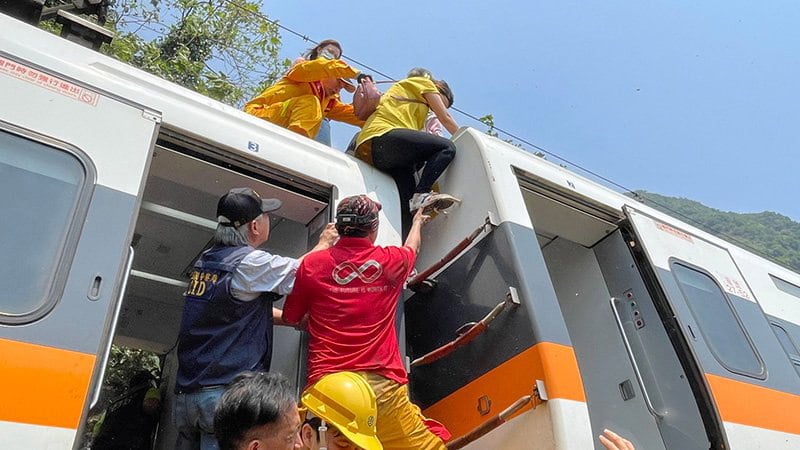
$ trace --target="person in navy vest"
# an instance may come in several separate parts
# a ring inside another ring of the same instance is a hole
[[[179,434],[175,448],[190,450],[219,449],[213,427],[214,409],[226,386],[242,371],[269,371],[272,350],[272,329],[275,318],[280,318],[282,311],[273,307],[273,302],[291,291],[300,260],[271,254],[257,248],[268,240],[270,229],[269,213],[282,207],[278,199],[261,198],[252,188],[234,188],[220,198],[217,208],[218,224],[211,247],[202,254],[194,265],[184,297],[185,303],[177,347],[179,364],[176,379],[175,421]],[[319,242],[309,253],[331,247],[339,237],[333,224],[328,224],[321,234]]]

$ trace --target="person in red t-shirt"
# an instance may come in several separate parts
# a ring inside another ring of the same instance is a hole
[[[407,387],[408,377],[401,358],[395,326],[395,313],[404,283],[412,271],[421,242],[421,228],[431,218],[418,208],[404,247],[374,245],[379,224],[378,215],[382,205],[363,194],[344,198],[337,207],[336,226],[340,239],[333,247],[307,255],[297,270],[295,284],[284,305],[283,320],[291,324],[306,323],[309,334],[308,369],[307,385],[311,385],[326,374],[344,371],[356,372],[363,376],[375,391],[378,405],[377,434],[385,450],[402,449],[446,449],[442,440],[450,435],[446,431],[441,439],[427,429],[419,408],[410,402]]]

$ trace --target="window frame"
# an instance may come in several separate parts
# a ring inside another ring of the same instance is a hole
[[[799,300],[800,300],[800,287],[795,284],[775,275],[769,273],[771,280],[777,289]]]
[[[773,319],[769,320],[770,325],[778,340],[781,347],[786,354],[790,362],[794,367],[800,377],[800,349],[791,334],[786,329],[784,325]],[[777,334],[779,332],[775,329],[779,329],[784,334],[794,350],[794,354],[790,353],[786,348],[783,342]]]
[[[702,335],[708,349],[718,363],[729,372],[740,375],[761,380],[765,380],[767,376],[767,372],[765,363],[737,312],[727,292],[723,289],[717,279],[708,270],[680,259],[676,258],[669,258],[669,264],[671,273],[698,329]],[[705,328],[698,319],[698,315],[692,306],[692,302],[684,289],[683,284],[676,273],[674,269],[676,265],[694,271],[707,277],[715,285],[725,302],[735,321],[745,338],[747,344],[758,362],[760,370],[758,373],[752,373],[745,370],[737,369],[732,367],[723,360],[712,345]]]
[[[3,311],[0,305],[0,325],[10,326],[23,325],[39,320],[49,314],[59,302],[62,297],[69,277],[71,264],[75,256],[80,239],[83,225],[87,216],[91,199],[93,195],[97,179],[97,171],[90,157],[83,151],[75,146],[35,131],[17,126],[4,121],[0,120],[0,133],[12,135],[46,148],[51,151],[60,151],[72,156],[78,162],[83,173],[83,179],[81,184],[76,185],[77,195],[73,198],[72,213],[67,224],[67,229],[62,238],[60,248],[54,250],[55,265],[53,271],[48,280],[48,285],[36,307],[24,313],[10,313]]]

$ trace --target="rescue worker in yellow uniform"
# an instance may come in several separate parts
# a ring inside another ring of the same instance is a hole
[[[298,62],[275,84],[265,90],[245,105],[244,111],[250,114],[281,126],[307,137],[314,138],[319,130],[323,117],[360,127],[365,123],[359,119],[354,115],[352,104],[341,103],[339,95],[341,88],[353,92],[356,88],[345,79],[354,78],[360,73],[342,61],[337,59],[318,58],[313,60]]]

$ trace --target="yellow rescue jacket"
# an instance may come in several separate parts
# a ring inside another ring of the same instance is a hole
[[[245,105],[244,110],[249,113],[273,122],[268,114],[259,113],[265,110],[268,106],[302,96],[311,95],[319,100],[323,116],[328,118],[361,127],[365,122],[354,115],[352,104],[342,103],[338,94],[325,97],[321,82],[321,80],[333,78],[353,78],[359,73],[344,62],[337,59],[331,60],[319,58],[318,59],[297,63],[275,84],[269,87]]]

